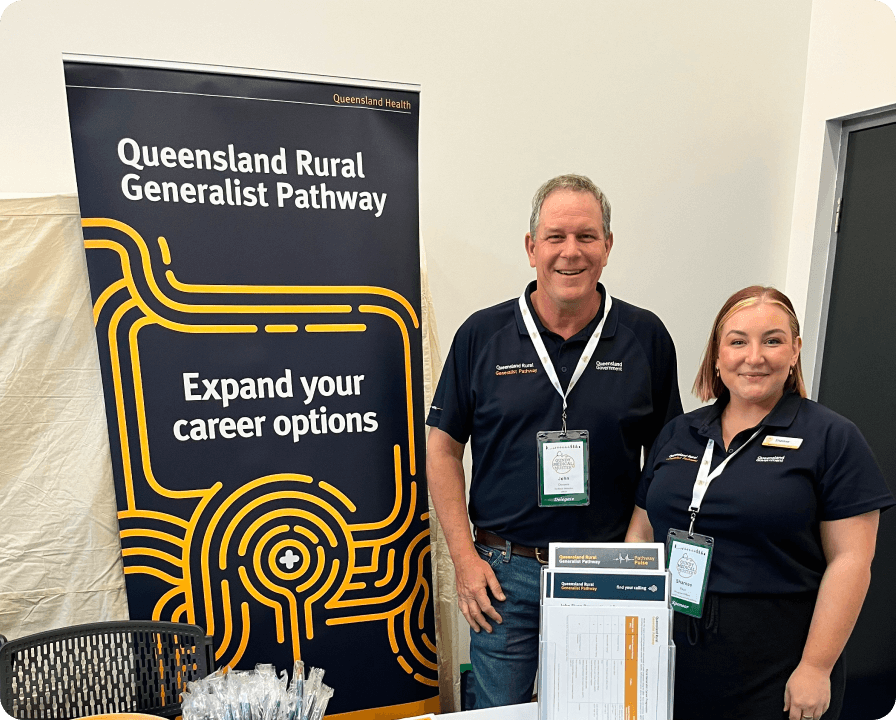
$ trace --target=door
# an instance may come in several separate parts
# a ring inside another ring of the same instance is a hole
[[[844,123],[845,169],[841,185],[839,229],[836,239],[826,321],[819,351],[822,357],[817,396],[820,403],[854,421],[872,447],[892,493],[896,494],[896,124],[891,114],[889,124]],[[872,584],[860,617],[845,652],[848,677],[842,720],[873,720],[887,716],[896,701],[896,508],[882,514],[876,555],[872,568]]]

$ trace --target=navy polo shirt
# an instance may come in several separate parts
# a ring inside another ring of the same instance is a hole
[[[614,298],[600,340],[590,361],[568,398],[567,428],[590,431],[590,506],[538,508],[536,432],[561,429],[562,399],[545,373],[524,324],[517,298],[473,314],[458,330],[443,369],[427,421],[461,443],[470,442],[473,464],[469,508],[470,520],[478,527],[495,533],[509,541],[539,548],[553,541],[621,541],[630,520],[640,468],[641,448],[649,448],[665,423],[681,414],[674,345],[668,332],[656,315]],[[545,329],[532,308],[530,296],[537,286],[533,281],[525,292],[530,311],[565,389],[590,337],[604,313],[604,303],[585,329],[567,340]],[[598,284],[603,299],[607,292]]]
[[[826,566],[818,523],[851,517],[895,504],[866,440],[851,421],[812,401],[788,392],[760,425],[737,434],[727,452],[738,449],[760,427],[759,435],[730,460],[723,472],[708,487],[693,531],[714,537],[715,543],[707,590],[719,593],[791,593],[817,590]],[[712,470],[726,457],[719,419],[728,399],[728,394],[711,405],[681,416],[664,428],[647,460],[637,494],[637,505],[647,510],[656,541],[665,542],[669,527],[687,530],[690,521],[689,506],[698,468],[709,438],[714,439]],[[803,439],[798,450],[762,445],[768,435]]]

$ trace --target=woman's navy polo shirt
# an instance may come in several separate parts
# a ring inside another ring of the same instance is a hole
[[[812,401],[788,392],[760,424],[760,434],[731,459],[723,472],[709,484],[693,531],[714,537],[715,543],[707,590],[719,593],[790,593],[817,590],[826,566],[818,523],[851,517],[895,504],[866,440],[851,421]],[[690,521],[689,506],[700,460],[711,437],[715,444],[711,468],[715,468],[725,457],[720,418],[728,397],[673,420],[660,434],[646,462],[635,502],[647,511],[657,542],[665,542],[669,528],[687,529]],[[803,440],[798,449],[762,446],[768,434]],[[757,428],[738,433],[728,452],[745,442]]]
[[[536,432],[561,428],[562,400],[545,373],[524,325],[517,299],[474,313],[458,330],[442,372],[427,421],[461,443],[470,441],[473,464],[469,508],[470,520],[478,527],[495,533],[509,541],[539,548],[553,541],[616,541],[624,537],[633,507],[642,447],[648,448],[667,421],[681,413],[674,346],[668,333],[656,315],[615,299],[592,359],[568,398],[567,428],[590,431],[590,506],[584,507],[538,508]],[[586,344],[604,313],[603,304],[589,326],[566,341],[543,327],[533,309],[533,317],[555,365],[562,386],[566,387]],[[533,281],[525,292],[531,310],[530,296],[536,285]],[[598,284],[603,299],[607,292]]]

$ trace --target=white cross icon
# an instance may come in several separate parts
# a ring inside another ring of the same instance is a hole
[[[283,564],[290,572],[292,570],[294,565],[300,561],[300,556],[294,554],[291,549],[287,549],[286,553],[279,559],[279,563]]]

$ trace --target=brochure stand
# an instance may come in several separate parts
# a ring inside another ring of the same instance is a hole
[[[675,648],[672,639],[672,612],[669,593],[670,579],[665,569],[662,544],[561,544],[550,544],[549,563],[542,571],[538,700],[540,720],[672,720]]]

